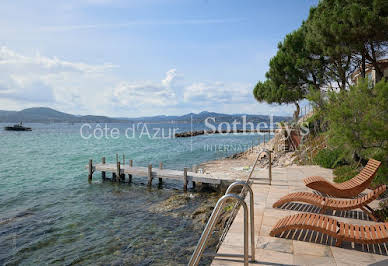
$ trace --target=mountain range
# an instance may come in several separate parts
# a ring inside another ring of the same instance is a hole
[[[22,121],[25,122],[50,123],[55,123],[66,122],[75,123],[84,122],[93,123],[97,122],[102,123],[112,123],[135,122],[150,122],[155,123],[160,122],[164,122],[168,123],[173,122],[202,122],[209,117],[214,117],[217,122],[231,122],[235,120],[241,120],[243,115],[246,115],[248,122],[264,122],[269,121],[269,116],[263,115],[237,114],[224,114],[204,111],[197,114],[191,113],[180,116],[168,116],[164,115],[132,118],[115,118],[104,116],[87,115],[83,116],[75,115],[62,112],[46,107],[36,107],[34,108],[30,108],[19,111],[6,111],[0,110],[0,122],[14,123]],[[292,119],[286,116],[274,116],[274,122],[285,121]]]

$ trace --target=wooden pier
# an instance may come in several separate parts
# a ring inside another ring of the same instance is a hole
[[[132,183],[132,176],[147,177],[148,179],[147,185],[151,186],[154,179],[158,178],[159,184],[161,184],[163,179],[181,180],[183,183],[183,190],[186,191],[189,183],[190,182],[194,188],[197,183],[217,185],[232,183],[230,179],[223,179],[207,174],[191,172],[185,167],[183,171],[167,169],[164,169],[162,162],[157,169],[151,165],[147,165],[149,167],[133,166],[133,160],[128,160],[126,164],[124,155],[123,158],[124,164],[118,160],[118,156],[116,155],[117,162],[112,164],[106,163],[105,157],[102,158],[101,163],[95,164],[94,165],[91,159],[86,167],[89,173],[88,177],[89,181],[92,181],[94,172],[99,171],[103,180],[105,180],[108,172],[112,174],[111,181]],[[129,175],[126,182],[126,175]]]

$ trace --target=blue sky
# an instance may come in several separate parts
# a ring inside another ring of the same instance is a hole
[[[181,0],[77,0],[55,1],[3,0],[0,9],[0,109],[17,110],[34,106],[49,106],[62,111],[79,114],[94,114],[132,117],[136,116],[166,114],[181,114],[206,110],[227,113],[276,114],[292,114],[294,105],[282,106],[257,103],[252,96],[252,90],[257,81],[263,79],[268,67],[268,61],[276,52],[277,43],[288,33],[298,28],[308,14],[309,8],[318,2],[314,0],[258,0],[254,1],[202,0],[189,1]]]

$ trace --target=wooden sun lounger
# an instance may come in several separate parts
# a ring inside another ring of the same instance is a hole
[[[321,208],[320,213],[324,213],[324,211],[328,209],[335,210],[345,210],[360,209],[376,222],[377,222],[377,218],[373,215],[373,211],[367,204],[378,198],[380,195],[386,191],[386,185],[381,185],[371,192],[364,196],[354,199],[345,199],[329,198],[325,197],[309,192],[298,192],[289,194],[283,197],[272,205],[276,208],[281,206],[286,203],[293,202],[303,202],[308,203]]]
[[[381,164],[378,160],[370,159],[365,167],[361,171],[360,173],[351,179],[342,183],[337,184],[335,183],[329,182],[324,178],[319,176],[315,176],[309,177],[304,180],[306,186],[310,188],[332,196],[346,198],[351,198],[356,196],[369,187],[377,171]]]
[[[388,223],[379,223],[372,225],[368,225],[362,226],[339,222],[336,220],[319,214],[302,213],[281,218],[270,232],[270,236],[275,236],[289,230],[302,229],[307,229],[323,233],[336,239],[336,246],[341,246],[342,242],[345,241],[364,244],[375,244],[388,242]]]

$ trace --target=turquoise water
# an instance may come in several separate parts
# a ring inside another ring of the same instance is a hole
[[[99,162],[104,155],[108,162],[114,162],[116,153],[134,160],[134,165],[158,165],[163,162],[165,168],[180,169],[238,152],[258,142],[257,136],[229,135],[198,136],[194,138],[167,139],[142,137],[126,138],[124,133],[128,125],[120,124],[108,126],[120,128],[120,138],[82,139],[80,132],[81,124],[28,124],[33,128],[33,132],[11,132],[3,131],[4,124],[0,124],[0,255],[0,264],[57,264],[61,265],[80,264],[174,265],[187,263],[203,229],[203,225],[196,224],[190,214],[204,203],[214,202],[219,197],[203,193],[189,192],[184,205],[172,209],[162,209],[160,204],[172,196],[184,194],[181,190],[182,184],[178,182],[167,182],[159,189],[157,183],[150,189],[145,186],[146,178],[136,177],[132,185],[102,182],[99,173],[95,174],[92,184],[87,183],[87,173],[85,166],[90,158]],[[179,131],[190,130],[191,125],[154,124],[149,127],[169,129],[179,127]],[[194,130],[202,127],[195,125]],[[91,125],[92,130],[97,125]]]

